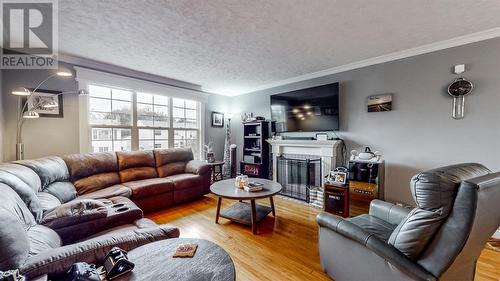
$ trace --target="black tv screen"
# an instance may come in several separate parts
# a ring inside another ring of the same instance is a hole
[[[332,84],[324,85],[295,91],[271,95],[271,112],[272,120],[276,121],[276,132],[303,132],[326,131],[339,130],[339,83]]]

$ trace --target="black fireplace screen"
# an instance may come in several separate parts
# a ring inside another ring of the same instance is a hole
[[[308,159],[310,158],[304,159],[290,158],[283,156],[277,157],[277,180],[283,188],[280,194],[293,198],[310,203],[309,191],[311,187],[321,186],[321,158]]]

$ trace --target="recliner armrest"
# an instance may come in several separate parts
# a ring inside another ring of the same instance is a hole
[[[203,176],[208,176],[210,172],[210,165],[203,161],[199,160],[191,160],[186,164],[185,171],[187,173],[197,174]]]
[[[369,214],[385,221],[389,223],[394,225],[398,225],[408,214],[412,210],[411,208],[407,208],[400,206],[387,202],[380,200],[376,199],[371,201],[370,205]]]
[[[139,229],[128,232],[114,234],[113,236],[107,235],[103,235],[82,242],[48,250],[29,258],[20,268],[21,273],[27,277],[30,278],[46,274],[53,276],[59,275],[64,273],[70,268],[72,264],[78,262],[97,263],[101,263],[109,251],[115,246],[128,251],[148,243],[169,238],[175,238],[179,236],[179,231],[177,228],[165,225],[157,225],[159,226]]]
[[[317,221],[320,227],[328,228],[332,231],[361,244],[406,274],[417,280],[437,280],[435,276],[434,276],[419,265],[411,260],[406,256],[395,248],[384,242],[357,225],[341,218],[324,212],[317,215]]]

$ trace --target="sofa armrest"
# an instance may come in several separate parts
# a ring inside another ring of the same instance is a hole
[[[179,229],[166,225],[159,225],[154,227],[141,228],[128,232],[118,233],[112,236],[106,235],[100,236],[77,243],[49,250],[29,258],[20,269],[21,273],[29,278],[45,274],[52,276],[56,276],[65,273],[75,262],[100,263],[104,260],[107,253],[115,246],[128,251],[148,243],[169,238],[175,238],[179,236]]]
[[[438,280],[433,275],[392,246],[379,239],[362,228],[342,218],[323,212],[317,215],[317,221],[320,227],[326,228],[358,243],[364,246],[415,280]]]
[[[380,200],[376,199],[371,201],[370,205],[369,214],[385,221],[389,223],[394,225],[398,225],[408,214],[412,210],[411,208],[407,208],[400,206],[387,202]]]
[[[208,176],[210,172],[210,165],[207,163],[203,161],[199,160],[191,160],[186,164],[185,171],[187,173],[197,174],[203,176]]]
[[[104,218],[109,214],[104,203],[100,201],[91,199],[82,199],[80,200],[73,200],[63,204],[43,215],[42,224],[53,229],[61,228],[94,220]]]

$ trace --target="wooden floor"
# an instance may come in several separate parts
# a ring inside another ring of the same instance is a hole
[[[250,227],[243,226],[220,217],[219,224],[215,224],[216,198],[211,194],[197,201],[149,214],[148,217],[159,223],[171,224],[180,228],[182,237],[190,237],[206,239],[215,242],[224,248],[230,255],[234,261],[237,273],[237,280],[331,280],[321,269],[319,261],[318,244],[318,229],[315,218],[319,210],[305,205],[281,198],[275,198],[276,219],[270,215],[258,225],[258,235],[252,235]],[[476,281],[491,280],[500,280],[500,253],[485,248],[479,260]],[[222,209],[235,202],[223,199]],[[258,204],[269,205],[268,200],[259,200]]]

